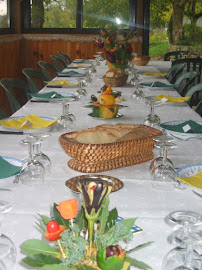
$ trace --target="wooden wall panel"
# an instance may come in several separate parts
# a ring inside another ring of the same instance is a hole
[[[98,48],[94,45],[94,41],[97,36],[85,35],[54,35],[40,34],[36,35],[32,34],[19,35],[15,35],[1,36],[0,43],[0,79],[9,77],[12,78],[17,78],[26,81],[25,77],[22,73],[22,68],[34,68],[40,70],[40,68],[37,63],[40,60],[49,62],[53,63],[49,55],[57,55],[57,51],[60,51],[68,53],[72,59],[79,58],[94,58],[94,55],[97,54]],[[10,115],[10,111],[8,102],[4,90],[0,87],[0,108],[8,115]],[[133,43],[133,50],[141,54],[141,43],[138,39],[137,42]],[[16,97],[20,100],[25,100],[21,93],[15,92]]]

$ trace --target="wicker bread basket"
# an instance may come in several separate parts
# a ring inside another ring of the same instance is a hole
[[[154,136],[158,136],[162,134],[161,131],[155,129],[147,126],[141,126],[148,130],[151,136],[144,138],[113,143],[101,144],[85,144],[74,141],[65,137],[66,134],[61,135],[59,139],[60,143],[67,154],[73,158],[73,159],[68,162],[68,166],[76,171],[88,173],[93,173],[111,170],[122,167],[129,166],[147,161],[152,159],[153,155],[152,151],[154,147],[154,143],[152,139]],[[67,134],[73,134],[72,132]]]
[[[128,75],[126,74],[122,75],[124,76],[118,77],[113,77],[115,78],[106,77],[104,74],[103,79],[104,83],[108,86],[115,87],[119,87],[125,85],[127,81],[128,77]]]
[[[150,60],[150,57],[149,56],[139,55],[132,58],[134,59],[132,60],[135,64],[135,65],[139,66],[143,66],[147,65]]]

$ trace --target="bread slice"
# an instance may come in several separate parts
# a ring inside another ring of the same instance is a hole
[[[131,131],[124,136],[123,136],[116,141],[118,142],[131,140],[145,138],[150,136],[150,134],[148,130],[142,127],[138,128],[136,128]]]

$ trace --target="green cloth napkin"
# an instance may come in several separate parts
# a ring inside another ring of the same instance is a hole
[[[167,125],[161,124],[161,126],[162,128],[176,132],[185,133],[202,133],[202,125],[198,124],[195,122],[191,120],[189,120],[177,125]],[[184,125],[185,126],[188,125],[193,129],[191,129],[186,132],[183,129]]]
[[[30,93],[29,95],[33,97],[40,98],[63,98],[63,97],[62,95],[57,93],[53,91],[51,92],[41,94],[37,93]]]
[[[68,71],[64,72],[58,72],[57,75],[60,76],[75,77],[82,77],[86,74],[84,73],[82,73],[74,71]]]
[[[172,87],[172,88],[177,86],[174,84],[168,84],[157,81],[156,82],[150,83],[141,83],[141,85],[151,87],[159,87],[168,88]]]
[[[20,173],[21,169],[21,167],[13,165],[8,162],[1,157],[0,158],[0,179],[1,179],[15,175],[19,173]]]
[[[75,63],[88,63],[91,62],[87,59],[76,59],[72,62]]]

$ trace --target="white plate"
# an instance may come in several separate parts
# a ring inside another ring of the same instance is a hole
[[[24,163],[22,163],[24,162],[20,160],[15,158],[9,157],[1,156],[4,160],[11,164],[15,166],[22,167]],[[15,175],[14,173],[14,175],[6,177],[7,178],[1,178],[0,180],[9,178]]]
[[[191,138],[202,138],[202,133],[196,133],[198,134],[192,133],[183,133],[169,130],[164,128],[165,131],[166,129],[166,132],[172,135],[177,138],[184,140],[187,140]],[[183,120],[177,120],[175,121],[171,121],[162,123],[162,124],[167,125],[177,125],[187,121]],[[194,121],[198,124],[202,125],[202,121]]]
[[[54,125],[50,127],[43,128],[37,129],[19,129],[10,127],[6,127],[0,124],[0,126],[1,130],[5,130],[18,131],[23,131],[23,133],[27,134],[39,132],[46,132],[50,131],[50,130],[53,126],[57,126],[55,125]],[[12,117],[1,119],[2,120],[7,120],[12,119],[17,120],[17,119],[25,117],[26,116],[21,116],[17,117]],[[52,118],[39,116],[41,118],[45,120],[51,121],[55,119]]]
[[[78,98],[73,94],[69,93],[65,93],[57,92],[57,94],[59,94],[63,96],[63,98],[50,98],[36,97],[32,97],[33,100],[38,100],[47,101],[45,100],[50,101],[55,101],[53,100],[58,101],[60,99],[66,98],[70,98],[71,101],[75,100]],[[44,93],[42,94],[41,92],[42,95],[46,93]],[[38,93],[39,95],[41,94],[39,93]]]
[[[176,169],[177,178],[182,177],[190,177],[199,173],[202,169],[202,163],[198,163],[200,164],[195,164],[184,166],[180,168],[177,171]],[[199,189],[195,187],[194,187],[184,183],[185,182],[182,182],[183,184],[192,188]],[[178,180],[180,181],[179,178]],[[202,182],[202,179],[201,180]]]

